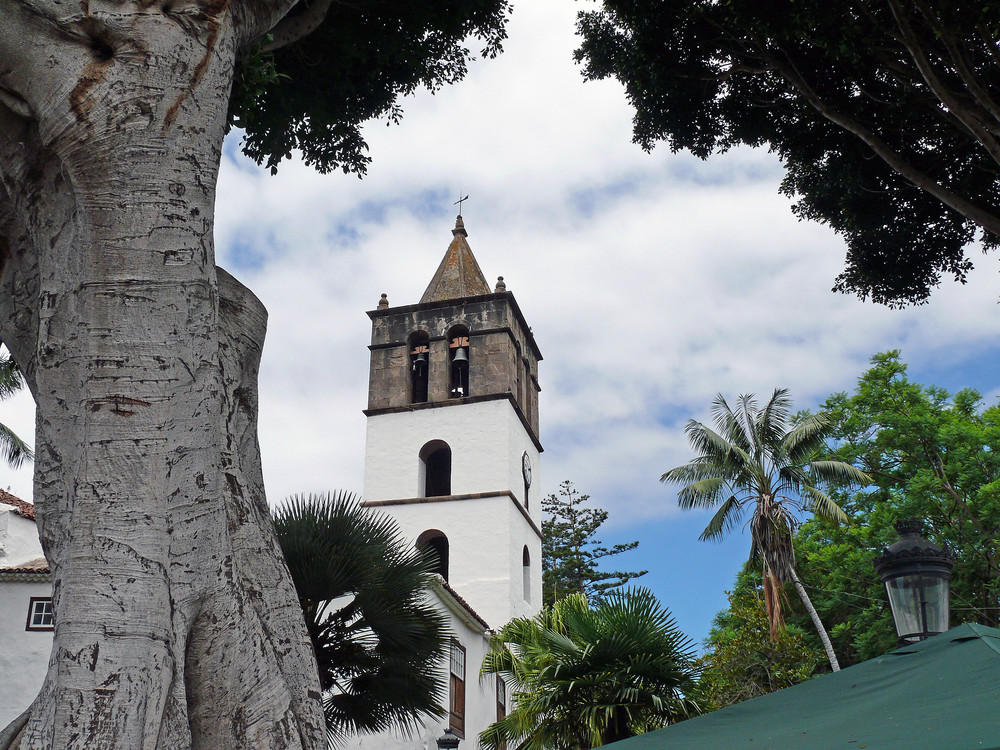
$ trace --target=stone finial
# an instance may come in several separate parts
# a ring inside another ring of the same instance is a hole
[[[462,216],[458,215],[456,219],[456,224],[452,234],[456,236],[461,235],[467,237],[468,235],[466,229],[465,231],[464,222]]]
[[[382,293],[379,301],[377,307],[379,309],[388,309],[389,305],[386,293]]]
[[[503,276],[499,276],[495,288],[495,293],[498,293],[506,291],[506,285],[504,282]]]

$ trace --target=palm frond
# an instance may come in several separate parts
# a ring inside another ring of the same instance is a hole
[[[849,518],[836,502],[827,495],[818,489],[812,486],[808,486],[803,489],[809,500],[807,508],[816,515],[838,524],[846,524],[850,522]]]
[[[768,402],[756,416],[756,429],[761,445],[767,446],[773,451],[782,441],[786,434],[791,416],[791,407],[792,403],[787,388],[776,388]]]
[[[846,486],[866,486],[872,484],[872,479],[868,474],[849,463],[832,460],[819,460],[809,462],[808,467],[814,481]]]
[[[26,461],[32,461],[34,457],[33,451],[29,445],[19,437],[7,426],[0,423],[0,457],[9,464],[12,468],[17,469]]]
[[[677,498],[679,507],[686,509],[702,507],[710,508],[716,505],[722,492],[728,484],[720,477],[713,477],[692,483],[682,488],[678,493]]]
[[[736,525],[742,520],[741,516],[743,507],[736,496],[732,495],[721,505],[701,534],[698,540],[705,541],[709,540],[718,541]]]
[[[0,400],[4,400],[12,396],[20,390],[24,385],[24,380],[17,365],[11,357],[7,354],[0,354]]]
[[[822,447],[824,439],[831,427],[829,416],[824,413],[810,415],[794,426],[782,440],[782,450],[790,463],[802,463],[809,460],[817,450]]]

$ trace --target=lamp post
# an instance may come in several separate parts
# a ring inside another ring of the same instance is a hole
[[[921,536],[922,523],[907,519],[894,525],[901,538],[885,550],[873,562],[886,588],[900,645],[912,644],[949,629],[949,602],[951,573],[954,562],[954,554],[939,547]]]
[[[460,739],[452,732],[450,728],[447,728],[441,737],[437,738],[436,743],[438,750],[455,750],[459,747]]]

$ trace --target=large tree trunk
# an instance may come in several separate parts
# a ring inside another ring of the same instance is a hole
[[[216,180],[237,40],[227,0],[127,3],[0,0],[0,335],[21,367],[37,403],[35,497],[40,539],[52,569],[55,631],[48,673],[19,741],[19,748],[163,750],[247,748],[321,748],[325,742],[315,663],[293,587],[270,528],[256,441],[256,375],[266,316],[258,300],[214,264],[213,219]]]
[[[833,672],[840,671],[839,663],[828,634],[805,589],[793,567],[789,565],[788,570],[794,586],[815,627],[824,648]]]

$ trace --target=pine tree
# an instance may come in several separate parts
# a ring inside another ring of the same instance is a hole
[[[572,593],[583,593],[592,604],[600,603],[606,594],[621,587],[630,580],[645,575],[648,571],[622,571],[606,572],[598,569],[598,563],[602,559],[635,549],[639,543],[635,541],[606,547],[594,536],[608,518],[608,512],[600,508],[586,507],[591,496],[582,494],[568,480],[561,483],[558,495],[552,494],[542,500],[543,512],[547,515],[542,524],[543,536],[543,600],[547,606]]]

